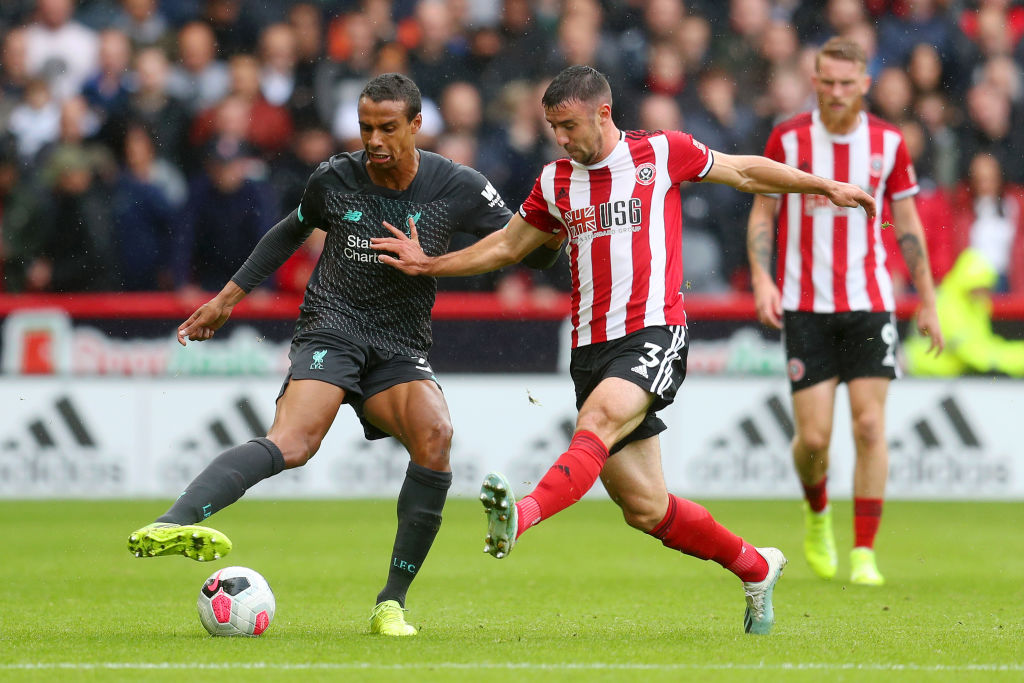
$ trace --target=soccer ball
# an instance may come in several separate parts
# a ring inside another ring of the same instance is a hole
[[[197,607],[201,622],[209,633],[216,636],[259,636],[267,629],[274,617],[276,603],[274,595],[266,579],[256,571],[245,567],[233,566],[218,570],[206,580],[199,593]]]

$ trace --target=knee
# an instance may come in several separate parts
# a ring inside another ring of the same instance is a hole
[[[629,526],[644,532],[651,532],[664,518],[667,507],[667,500],[663,501],[664,504],[659,504],[658,497],[644,494],[632,494],[618,498],[615,502],[620,506],[625,521]]]
[[[830,443],[831,434],[828,430],[814,429],[806,429],[796,436],[794,444],[796,450],[802,450],[814,454],[823,453],[827,451]]]
[[[594,434],[607,443],[608,434],[615,428],[614,420],[603,410],[599,408],[595,409],[590,409],[580,413],[577,420],[576,431],[588,431]]]
[[[447,418],[439,416],[416,434],[410,449],[410,454],[413,460],[417,464],[432,470],[441,471],[447,470],[449,466],[449,456],[453,430],[451,423]]]
[[[287,469],[303,466],[313,457],[320,447],[321,440],[319,436],[299,430],[280,430],[276,432],[272,430],[267,436],[280,450]]]
[[[873,411],[865,411],[855,417],[853,427],[854,437],[858,443],[870,445],[876,444],[884,439],[884,420],[881,413]]]

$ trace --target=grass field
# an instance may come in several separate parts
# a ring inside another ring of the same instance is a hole
[[[836,503],[841,579],[828,583],[812,577],[801,556],[799,504],[789,501],[706,502],[719,519],[756,544],[778,544],[791,561],[776,591],[776,630],[760,638],[742,634],[743,599],[739,581],[716,565],[681,556],[625,526],[611,502],[583,502],[530,532],[509,558],[499,561],[482,554],[484,519],[477,501],[449,501],[444,527],[409,597],[409,620],[422,628],[417,638],[396,640],[366,635],[368,615],[385,575],[394,529],[393,501],[270,502],[240,501],[211,520],[235,541],[232,555],[212,566],[177,557],[136,560],[124,548],[128,533],[163,511],[167,502],[0,502],[0,680],[450,680],[680,680],[1024,680],[1024,507],[1020,504],[888,503],[878,544],[880,566],[889,583],[880,589],[848,586],[849,503]],[[195,596],[209,572],[228,563],[251,566],[265,575],[276,592],[278,613],[264,637],[255,639],[214,639],[205,633],[195,612]]]

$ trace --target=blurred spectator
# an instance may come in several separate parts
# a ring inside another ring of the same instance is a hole
[[[364,13],[353,13],[336,19],[332,24],[335,32],[344,31],[344,41],[336,35],[331,54],[316,67],[314,75],[315,101],[320,119],[324,122],[334,122],[340,104],[356,101],[366,82],[375,74],[376,58],[374,36],[369,16]]]
[[[996,280],[990,288],[1000,292],[1011,291],[1024,294],[1024,187],[1005,181],[1003,171],[996,157],[983,153],[974,156],[970,161],[967,179],[959,184],[954,195],[952,220],[955,251],[959,251],[969,246],[979,252],[996,273]]]
[[[10,292],[24,291],[26,284],[26,270],[28,265],[41,250],[41,234],[36,228],[36,220],[47,207],[45,197],[32,179],[25,176],[14,139],[9,136],[0,136],[0,272],[3,278],[3,285],[0,289]]]
[[[165,50],[173,49],[174,41],[173,32],[169,23],[160,9],[158,0],[121,0],[121,9],[111,23],[112,27],[124,33],[136,49],[147,47],[159,47]]]
[[[217,48],[215,34],[209,25],[199,21],[186,24],[178,33],[178,64],[173,69],[167,81],[168,93],[185,103],[190,111],[194,113],[210,107],[218,102],[227,94],[230,84],[230,77],[228,69],[224,62],[217,59]]]
[[[8,118],[8,130],[16,139],[18,153],[23,163],[33,165],[40,150],[46,145],[55,141],[59,135],[60,107],[53,99],[46,81],[38,78],[27,82],[22,102],[12,109]]]
[[[947,104],[947,100],[940,92],[936,91],[919,96],[914,106],[914,114],[923,127],[922,133],[924,147],[920,162],[915,162],[915,168],[920,176],[933,178],[941,187],[950,187],[958,180],[959,144],[951,123],[958,114],[956,109]]]
[[[2,49],[0,49],[0,130],[6,130],[9,114],[24,98],[26,87],[30,80],[27,66],[26,33],[25,28],[14,28],[7,32],[3,39]]]
[[[100,186],[87,155],[69,145],[56,150],[49,161],[45,177],[49,179],[45,200],[45,209],[36,215],[32,229],[38,232],[38,252],[28,257],[25,273],[25,291],[53,292],[108,291],[117,288],[118,280],[113,245],[109,190]]]
[[[976,154],[986,152],[993,155],[999,162],[1007,179],[1015,183],[1024,183],[1024,159],[1019,152],[1024,146],[1024,131],[1013,125],[1011,105],[1009,98],[992,85],[984,82],[970,88],[967,94],[967,120],[960,129],[961,159],[960,177],[965,177],[968,171],[967,167]]]
[[[188,199],[180,223],[174,235],[173,268],[176,286],[180,289],[195,287],[208,291],[218,290],[233,274],[250,253],[252,247],[272,226],[278,214],[277,202],[271,187],[266,182],[249,178],[247,174],[253,153],[240,142],[226,139],[213,141],[208,148],[204,170],[190,182]]]
[[[120,150],[129,123],[143,122],[151,132],[159,155],[182,167],[192,160],[187,155],[188,149],[186,144],[189,122],[189,114],[185,104],[170,95],[168,81],[171,68],[165,55],[159,48],[145,48],[136,55],[134,73],[135,89],[124,106],[112,112],[101,132],[102,137],[116,150]]]
[[[322,17],[317,6],[307,2],[298,2],[291,7],[288,14],[288,21],[294,35],[296,62],[294,71],[295,89],[292,100],[298,108],[296,122],[304,125],[323,124],[331,119],[324,117],[316,110],[315,76],[318,65],[328,60],[322,60],[323,50],[323,34]],[[311,113],[307,108],[310,104],[315,108]],[[306,117],[310,113],[315,115],[316,119]]]
[[[409,75],[418,85],[423,96],[437,101],[445,84],[468,77],[467,49],[463,38],[455,29],[449,6],[441,0],[420,0],[416,5],[415,14],[418,39],[409,54]]]
[[[97,70],[99,41],[95,33],[73,19],[74,0],[38,0],[35,21],[28,26],[26,35],[27,63],[31,75],[45,79],[48,83],[54,99],[59,101],[78,94],[84,81]]]
[[[907,73],[916,96],[940,91],[943,86],[943,66],[938,52],[934,46],[926,43],[917,43],[910,53],[907,69]]]
[[[62,150],[67,150],[80,156],[97,178],[108,184],[116,175],[117,164],[109,147],[93,139],[99,127],[97,117],[83,97],[78,96],[67,100],[61,105],[60,112],[58,137],[53,143],[41,150],[38,159],[42,172],[47,174],[51,158]]]
[[[308,74],[309,80],[304,88],[300,83],[299,62],[296,33],[287,22],[268,25],[261,35],[260,44],[260,90],[265,100],[272,105],[283,107],[288,113],[293,122],[300,119],[305,123],[310,125],[319,122],[313,98],[312,73]]]
[[[941,0],[915,0],[907,4],[908,10],[904,16],[889,15],[881,19],[878,36],[879,54],[885,67],[903,67],[907,62],[911,51],[917,43],[926,43],[935,47],[944,64],[955,64],[956,55],[954,42],[955,24]],[[913,40],[908,40],[907,36],[913,36]]]
[[[320,163],[334,154],[334,142],[329,132],[321,127],[311,126],[298,129],[293,137],[289,150],[272,163],[270,170],[270,182],[280,200],[282,210],[286,212],[298,207],[310,176]]]
[[[230,95],[217,105],[200,113],[194,121],[190,136],[193,145],[200,147],[216,134],[234,133],[219,127],[218,121],[222,119],[221,111],[226,107],[244,107],[244,111],[238,115],[245,119],[244,139],[259,151],[265,160],[270,160],[288,146],[293,128],[291,116],[285,107],[269,103],[261,92],[261,75],[259,62],[255,57],[240,54],[232,57],[229,63],[230,81]]]
[[[218,58],[226,60],[239,54],[250,53],[258,42],[258,12],[254,6],[243,12],[243,0],[205,0],[202,19],[214,32]],[[263,3],[251,3],[252,6],[267,4]]]
[[[92,75],[83,85],[82,94],[91,107],[105,120],[112,111],[120,110],[126,106],[130,95],[129,69],[132,55],[132,49],[127,35],[118,29],[107,29],[100,33],[98,72]]]
[[[759,117],[753,136],[756,148],[763,149],[773,128],[780,123],[804,111],[812,110],[815,103],[808,82],[795,67],[782,67],[773,71],[769,78],[767,94],[762,103],[764,113]]]
[[[171,266],[172,238],[185,192],[183,179],[176,169],[164,160],[158,159],[152,137],[143,125],[132,125],[126,132],[124,143],[124,166],[113,190],[113,211],[114,243],[122,289],[132,291],[173,290],[174,280]]]
[[[882,70],[874,84],[870,98],[872,111],[882,118],[897,125],[910,118],[913,100],[913,91],[911,82],[905,70],[901,68],[887,67]]]
[[[445,86],[441,94],[439,105],[445,133],[474,137],[482,134],[483,120],[483,105],[481,95],[474,84],[464,81],[454,81]],[[474,167],[473,160],[465,164]]]
[[[909,373],[922,376],[959,376],[969,374],[1024,376],[1024,340],[1009,341],[993,333],[991,319],[991,292],[998,279],[996,270],[981,251],[970,248],[961,253],[952,269],[937,289],[936,299],[941,329],[946,340],[946,348],[942,354],[936,355],[927,352],[929,341],[912,332],[904,346]]]
[[[736,286],[744,286],[742,279],[746,271],[745,230],[745,216],[749,211],[751,199],[749,195],[738,195],[729,186],[706,183],[696,183],[686,186],[684,192],[683,213],[685,229],[700,229],[718,239],[721,259],[720,276],[732,283],[737,277]],[[708,147],[726,153],[737,153],[745,148],[755,129],[756,119],[752,111],[736,102],[735,95],[736,86],[730,74],[713,67],[702,75],[697,88],[701,107],[683,112],[687,132]]]
[[[715,65],[729,72],[735,81],[737,97],[744,105],[752,106],[757,92],[766,79],[770,66],[759,51],[771,22],[771,8],[769,0],[730,0],[729,23],[730,31],[717,38],[714,47],[714,61]]]

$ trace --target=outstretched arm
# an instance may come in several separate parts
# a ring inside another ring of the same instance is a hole
[[[756,195],[754,199],[748,223],[747,236],[747,248],[757,315],[761,323],[775,329],[781,329],[782,324],[781,294],[772,276],[771,265],[775,241],[775,216],[778,200],[767,195]]]
[[[916,206],[914,197],[906,197],[892,202],[894,223],[898,244],[920,300],[920,306],[916,315],[916,324],[919,332],[930,339],[929,350],[937,355],[944,349],[945,344],[937,313],[935,290],[923,234],[923,227]]]
[[[765,157],[752,155],[730,155],[714,152],[714,164],[703,180],[728,185],[742,191],[754,193],[785,193],[818,194],[826,196],[835,204],[842,207],[863,207],[871,222],[874,218],[876,209],[874,199],[857,186],[816,176]]]
[[[409,275],[427,275],[437,277],[466,276],[484,273],[518,262],[534,249],[546,243],[553,248],[559,237],[538,229],[527,223],[517,212],[504,228],[489,235],[466,248],[435,257],[427,256],[420,246],[415,224],[409,220],[410,236],[406,235],[386,221],[384,225],[394,237],[371,239],[371,248],[379,252],[380,262],[390,265]]]
[[[304,226],[297,216],[297,211],[293,211],[278,223],[261,239],[243,265],[217,295],[199,308],[178,328],[177,337],[179,343],[186,346],[186,340],[204,341],[213,337],[215,332],[228,320],[235,305],[242,300],[251,289],[258,285],[290,257],[311,233],[313,228]]]

